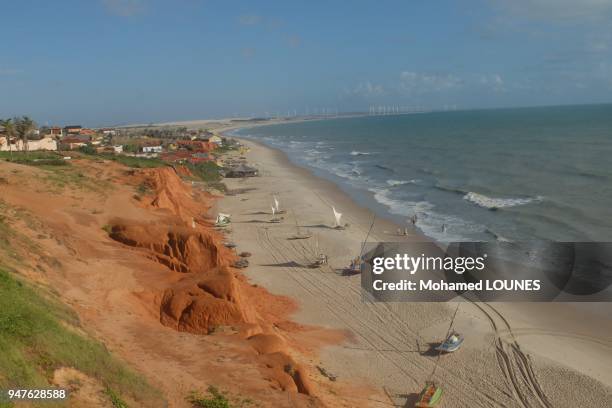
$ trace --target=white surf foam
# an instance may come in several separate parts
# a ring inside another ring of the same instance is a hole
[[[407,217],[405,222],[409,222],[409,218],[416,214],[417,218],[416,227],[420,229],[425,235],[439,242],[468,241],[470,238],[469,234],[479,234],[485,231],[485,227],[481,225],[471,223],[455,216],[440,213],[434,210],[435,206],[427,201],[419,201],[419,202],[399,200],[392,197],[392,193],[389,189],[375,188],[369,190],[374,193],[376,201],[386,206],[392,214],[403,216]]]
[[[529,204],[542,201],[542,197],[530,198],[495,198],[473,192],[468,192],[463,198],[481,207],[489,209],[506,208]]]
[[[418,180],[417,179],[405,180],[398,180],[390,179],[385,182],[390,186],[397,186],[409,184],[414,184],[418,182]]]

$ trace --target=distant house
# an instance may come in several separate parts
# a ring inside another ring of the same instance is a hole
[[[50,127],[48,133],[49,136],[54,137],[62,137],[64,134],[63,129],[60,127]]]
[[[151,146],[142,146],[142,152],[145,153],[162,153],[163,149],[161,145],[153,145]]]
[[[82,139],[83,138],[70,137],[66,137],[60,140],[60,144],[59,146],[60,150],[73,150],[88,145],[87,141]]]
[[[22,151],[26,150],[31,151],[48,150],[53,151],[58,149],[57,143],[55,139],[49,137],[45,137],[41,139],[37,140],[29,140],[26,146],[22,140],[17,139],[13,139],[11,146],[9,147],[6,137],[0,137],[0,151],[7,151],[11,150],[16,151]]]
[[[112,146],[114,153],[123,153],[123,145],[115,145],[113,146]]]
[[[213,135],[208,138],[209,143],[212,143],[218,146],[220,146],[223,142],[222,138],[217,135]]]
[[[67,135],[71,135],[80,134],[82,129],[82,126],[75,125],[72,125],[64,127],[64,133]]]
[[[81,135],[91,136],[95,136],[96,134],[96,132],[94,130],[86,128],[82,128],[79,133]]]
[[[107,136],[114,136],[118,133],[117,132],[115,129],[109,128],[105,128],[101,129],[102,134],[106,135]]]

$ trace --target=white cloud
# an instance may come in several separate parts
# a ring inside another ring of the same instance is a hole
[[[146,6],[145,4],[145,0],[102,0],[102,3],[109,13],[122,17],[128,17],[139,14],[145,11]]]
[[[418,94],[425,93],[446,91],[463,86],[463,80],[455,75],[449,74],[420,73],[409,71],[404,71],[400,73],[400,88],[406,92]]]

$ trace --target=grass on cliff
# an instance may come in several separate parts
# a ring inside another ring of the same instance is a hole
[[[63,158],[62,156],[54,152],[42,151],[23,152],[0,152],[0,159],[13,162],[14,163],[35,166],[66,166],[69,164]]]
[[[210,385],[207,390],[207,395],[203,395],[196,391],[192,391],[186,400],[191,403],[194,408],[244,408],[257,406],[259,405],[249,398],[242,398],[239,396],[233,396],[221,391],[217,387]]]
[[[210,161],[206,162],[194,164],[187,164],[186,166],[196,178],[200,180],[208,183],[212,183],[220,181],[222,177],[221,174],[221,168],[214,162]]]
[[[81,148],[79,151],[79,157],[92,159],[107,160],[115,161],[129,167],[136,168],[154,168],[168,166],[165,162],[158,158],[148,158],[122,155],[118,155],[111,153],[98,153],[90,148]]]
[[[77,329],[79,323],[76,314],[59,302],[6,271],[0,269],[0,369],[0,389],[15,388],[48,388],[55,369],[62,367],[72,367],[98,380],[105,388],[116,406],[127,406],[123,400],[137,401],[139,405],[155,407],[165,405],[161,394],[142,378],[130,370],[121,362],[111,355],[104,345],[88,337]],[[0,406],[12,406],[4,402],[0,402]]]

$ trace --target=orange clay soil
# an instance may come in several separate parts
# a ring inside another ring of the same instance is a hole
[[[234,252],[222,245],[224,237],[214,229],[206,213],[214,199],[210,194],[193,189],[176,174],[187,175],[187,169],[160,168],[140,170],[128,169],[114,162],[72,160],[70,171],[80,173],[77,182],[60,186],[47,170],[0,162],[0,176],[9,181],[0,186],[3,211],[12,212],[11,227],[34,243],[35,250],[17,246],[15,267],[29,279],[52,286],[79,314],[85,328],[163,391],[171,407],[189,406],[185,398],[192,390],[203,391],[211,384],[238,398],[249,398],[261,406],[353,406],[357,394],[367,397],[373,391],[368,387],[358,387],[344,381],[331,382],[315,369],[318,347],[343,341],[343,333],[300,325],[290,321],[287,317],[296,310],[295,302],[287,298],[269,294],[265,289],[250,284],[242,274],[231,266],[236,259]]]

